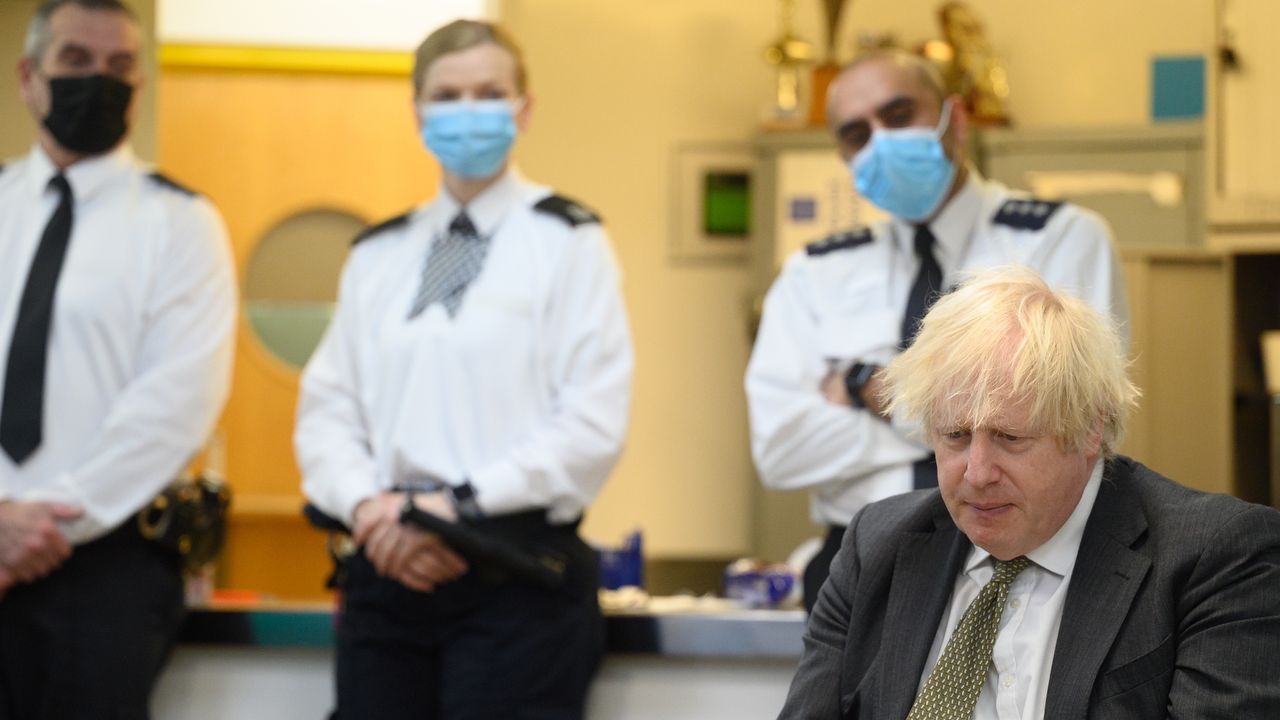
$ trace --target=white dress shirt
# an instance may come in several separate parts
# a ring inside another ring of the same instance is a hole
[[[929,455],[929,448],[904,427],[891,425],[869,411],[826,402],[819,385],[831,371],[846,371],[855,361],[884,366],[896,355],[908,297],[920,264],[913,245],[914,229],[909,223],[892,220],[834,238],[836,250],[816,244],[791,256],[766,297],[761,324],[746,375],[753,459],[764,485],[776,489],[810,489],[812,519],[819,524],[845,525],[866,504],[913,489],[912,463]],[[984,179],[971,167],[966,182],[929,226],[937,240],[934,252],[944,274],[944,288],[958,283],[966,272],[1003,264],[1023,264],[1040,273],[1051,287],[1073,293],[1126,327],[1127,313],[1121,270],[1105,223],[1094,213],[1067,203],[1055,208],[1042,229],[1027,229],[996,221],[1003,208],[1034,213],[1042,207],[1027,203],[1009,204],[1025,197]]]
[[[47,357],[42,444],[19,466],[0,451],[0,499],[65,502],[82,507],[85,516],[64,526],[67,537],[78,544],[102,535],[130,518],[182,470],[210,434],[229,391],[236,309],[235,278],[226,231],[213,205],[152,175],[124,146],[106,155],[76,162],[65,173],[74,197],[72,233],[56,290]],[[59,197],[47,184],[58,171],[39,147],[0,172],[0,362],[7,358],[20,299],[37,245]]]
[[[578,222],[533,208],[552,191],[525,181],[512,169],[465,208],[480,235],[491,238],[482,269],[467,290],[455,318],[437,302],[410,320],[408,316],[434,236],[444,232],[461,208],[446,192],[355,246],[343,271],[337,309],[322,341],[303,374],[295,442],[306,496],[326,513],[350,522],[357,503],[385,489],[426,480],[473,484],[480,509],[490,516],[546,507],[551,523],[573,521],[594,497],[620,454],[627,423],[633,358],[617,268],[605,233],[598,222]]]
[[[1052,664],[1066,596],[1083,534],[1101,483],[1103,463],[1100,459],[1095,465],[1075,509],[1055,535],[1027,556],[1032,562],[1011,584],[992,654],[992,662],[972,715],[973,720],[1036,720],[1043,718]],[[920,681],[922,687],[968,607],[991,578],[994,570],[990,554],[976,546],[971,549],[962,572],[956,580],[949,604],[938,629]]]

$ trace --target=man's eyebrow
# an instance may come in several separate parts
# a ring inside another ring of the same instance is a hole
[[[867,120],[861,118],[857,118],[849,121],[837,127],[834,134],[838,137],[844,137],[855,130],[867,127],[869,124]]]
[[[90,50],[86,46],[73,42],[67,42],[58,48],[57,52],[59,56],[65,55],[69,53],[89,54]]]
[[[882,116],[912,105],[915,103],[915,99],[909,96],[904,95],[900,95],[891,99],[876,109],[875,114],[878,116]]]

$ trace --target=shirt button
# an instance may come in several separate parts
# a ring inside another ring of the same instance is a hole
[[[1020,608],[1022,603],[1020,598],[1015,597],[1010,600],[1010,604],[1012,608],[1016,609]]]
[[[1011,673],[1005,673],[1001,678],[1001,683],[1004,688],[1012,688],[1015,684],[1016,680],[1014,675]]]

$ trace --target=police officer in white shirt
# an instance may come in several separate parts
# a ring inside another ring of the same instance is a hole
[[[236,300],[228,240],[214,206],[151,171],[136,160],[124,142],[141,77],[141,31],[131,10],[115,0],[52,0],[37,7],[17,69],[22,98],[37,122],[37,142],[28,154],[0,172],[0,466],[0,718],[147,717],[148,696],[182,618],[180,560],[138,534],[136,515],[184,468],[212,430],[228,391]]]
[[[423,142],[442,164],[443,189],[432,201],[363,233],[343,270],[335,317],[303,375],[295,441],[306,496],[317,508],[349,525],[360,551],[350,560],[338,632],[338,718],[581,718],[587,688],[604,650],[593,554],[577,535],[577,523],[619,457],[627,422],[632,354],[617,270],[606,234],[592,211],[522,177],[508,161],[510,146],[528,121],[531,104],[521,52],[507,32],[488,22],[458,20],[431,33],[417,51],[413,81]],[[438,517],[564,560],[565,586],[553,591],[487,575],[438,537],[397,521],[406,498]]]
[[[810,608],[848,522],[864,504],[914,489],[936,486],[936,470],[928,447],[912,439],[885,414],[878,392],[879,370],[909,343],[928,305],[970,271],[1013,262],[1035,268],[1053,287],[1069,290],[1124,323],[1127,317],[1121,272],[1106,225],[1097,215],[1071,204],[1034,200],[981,177],[966,158],[967,114],[959,97],[947,97],[935,69],[925,60],[901,51],[879,51],[861,56],[843,69],[827,91],[828,121],[860,194],[892,216],[889,221],[836,234],[812,245],[790,258],[766,298],[762,322],[746,375],[753,456],[762,482],[774,489],[809,489],[813,521],[828,527],[826,543],[805,572],[805,600]]]

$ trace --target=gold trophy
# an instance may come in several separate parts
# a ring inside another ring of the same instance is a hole
[[[825,100],[827,89],[839,71],[839,64],[836,55],[836,41],[841,17],[845,8],[847,0],[823,0],[823,6],[826,23],[825,54],[823,61],[814,68],[812,75],[809,121],[811,125],[820,126],[825,125]]]
[[[980,22],[967,5],[958,1],[945,2],[939,9],[938,16],[945,39],[951,50],[949,62],[943,62],[943,73],[949,89],[965,98],[973,121],[979,125],[1006,125],[1011,122],[1007,109],[1009,87],[1004,63],[991,49]]]
[[[812,44],[795,36],[792,26],[792,19],[794,11],[794,0],[781,0],[780,15],[782,35],[777,41],[765,48],[764,55],[766,62],[776,67],[777,77],[774,104],[772,110],[773,122],[769,124],[781,127],[792,127],[802,125],[805,119],[801,114],[800,103],[800,69],[814,61],[814,50]]]

